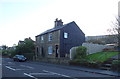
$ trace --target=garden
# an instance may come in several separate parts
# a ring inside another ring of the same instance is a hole
[[[82,66],[94,68],[100,68],[103,63],[108,60],[113,56],[115,56],[119,54],[120,54],[120,53],[116,51],[117,52],[107,51],[109,52],[105,51],[106,52],[102,51],[104,52],[99,52],[92,54],[87,55],[86,50],[87,52],[87,48],[82,46],[81,46],[76,49],[76,53],[73,60],[70,60],[69,64],[71,65]],[[112,63],[112,70],[116,71],[120,71],[120,68],[117,67],[120,66],[120,60],[113,60]]]

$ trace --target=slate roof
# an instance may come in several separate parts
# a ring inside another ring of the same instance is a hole
[[[37,36],[43,35],[51,32],[59,30],[72,23],[74,23],[74,21],[71,22],[62,26],[58,26],[51,29],[45,31],[38,35]]]

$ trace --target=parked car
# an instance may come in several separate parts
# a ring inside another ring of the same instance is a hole
[[[27,59],[25,56],[21,55],[15,55],[13,58],[14,61],[20,61],[18,62],[22,61],[26,61]]]

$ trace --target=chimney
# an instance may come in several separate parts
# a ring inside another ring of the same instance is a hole
[[[58,18],[56,18],[55,23],[55,27],[59,26],[63,26],[63,23],[61,19],[59,21]]]

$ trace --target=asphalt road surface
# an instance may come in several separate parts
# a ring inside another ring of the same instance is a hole
[[[97,77],[97,78],[101,77],[99,78],[103,77],[101,78],[110,77],[114,77],[112,76],[99,74],[86,72],[74,70],[60,67],[54,66],[54,63],[53,65],[43,64],[39,62],[35,63],[31,61],[23,62],[16,62],[9,58],[2,58],[2,64],[0,64],[1,67],[2,65],[2,78],[5,79],[14,79],[12,78],[19,79],[17,78],[26,79],[45,79],[43,78],[52,79],[56,79],[60,78],[64,79],[62,78],[67,79],[83,79],[81,78],[87,79],[89,78],[93,79]]]

